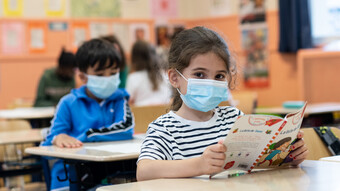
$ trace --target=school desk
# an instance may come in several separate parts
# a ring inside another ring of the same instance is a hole
[[[235,190],[244,190],[261,191],[266,190],[285,191],[290,190],[295,191],[306,190],[310,191],[329,190],[339,190],[340,186],[339,184],[340,176],[340,163],[336,163],[320,161],[305,160],[300,166],[300,168],[288,168],[265,171],[261,171],[243,175],[236,177],[231,177],[221,176],[210,179],[206,176],[194,178],[164,179],[160,179],[123,184],[108,186],[98,188],[97,191],[139,191],[143,190],[152,191],[195,191],[218,190],[232,191]]]
[[[324,157],[319,159],[319,160],[324,161],[332,162],[336,162],[340,163],[340,155],[335,155],[337,156]]]
[[[305,113],[305,117],[303,121],[302,126],[305,127],[319,126],[334,123],[333,112],[337,112],[340,111],[340,103],[338,102],[327,102],[323,103],[308,104],[308,102],[307,105]],[[279,107],[273,107],[269,108],[257,108],[255,109],[255,113],[261,113],[270,114],[281,115],[283,118],[286,114],[297,111],[299,109],[294,109]]]
[[[0,110],[0,119],[5,119],[9,120],[18,119],[22,119],[27,120],[31,122],[32,128],[39,128],[46,127],[50,126],[50,121],[53,117],[55,112],[55,108],[53,107],[32,107],[28,108],[18,108],[14,109]]]
[[[36,119],[47,118],[51,118],[54,116],[55,108],[53,107],[32,107],[28,108],[18,108],[14,109],[0,110],[0,118],[5,119]]]
[[[122,161],[122,166],[124,161],[135,166],[135,161],[138,157],[140,152],[140,147],[145,137],[144,133],[139,135],[135,135],[132,140],[119,141],[107,142],[85,143],[82,147],[78,148],[61,148],[54,146],[44,146],[28,148],[25,149],[25,152],[30,154],[57,158],[64,159],[65,163],[69,165],[69,177],[65,177],[70,180],[70,190],[80,190],[82,182],[78,178],[79,171],[89,166],[93,167],[93,166],[97,165],[102,174],[101,175],[105,174],[114,173],[108,170],[113,162]]]
[[[32,143],[39,142],[43,140],[43,138],[41,134],[41,130],[39,129],[32,129],[28,130],[10,131],[4,132],[0,132],[0,145],[9,144],[13,144]]]

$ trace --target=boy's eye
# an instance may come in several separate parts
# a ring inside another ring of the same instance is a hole
[[[215,77],[216,80],[225,80],[225,75],[221,74],[217,74]]]

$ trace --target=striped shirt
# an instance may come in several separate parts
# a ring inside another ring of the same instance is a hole
[[[178,160],[191,158],[201,156],[205,149],[209,146],[217,143],[220,139],[224,139],[239,115],[244,115],[241,111],[233,107],[228,106],[226,107],[219,107],[215,108],[214,115],[209,121],[201,122],[187,120],[177,115],[173,111],[161,116],[150,124],[148,128],[147,135],[142,145],[141,152],[138,161],[143,159],[160,160]]]

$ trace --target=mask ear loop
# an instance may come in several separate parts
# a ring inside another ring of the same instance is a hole
[[[182,77],[187,81],[188,81],[187,78],[176,69],[174,70],[176,70],[179,75],[180,73],[181,78]]]
[[[176,70],[179,75],[180,73],[180,76],[188,82],[187,78],[185,78],[183,74],[182,74],[176,69],[174,70]],[[180,95],[183,95],[177,87],[176,89]]]

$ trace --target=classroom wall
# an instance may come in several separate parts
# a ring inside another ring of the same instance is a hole
[[[45,70],[48,68],[55,67],[62,47],[64,47],[69,51],[73,51],[72,44],[72,23],[75,22],[95,23],[100,22],[106,23],[109,28],[114,23],[126,24],[128,26],[139,24],[147,25],[150,32],[149,35],[150,42],[154,44],[154,21],[149,19],[39,19],[12,19],[1,19],[0,24],[7,22],[23,22],[26,29],[28,24],[30,21],[38,21],[46,24],[53,21],[67,22],[68,30],[59,31],[55,31],[47,29],[46,32],[46,47],[44,52],[36,53],[31,53],[26,46],[25,50],[20,55],[10,55],[0,54],[0,109],[5,109],[10,107],[19,98],[26,102],[33,102],[35,98],[40,78]],[[26,34],[25,43],[28,44],[28,36]]]
[[[243,85],[242,72],[238,78],[238,84],[235,91],[244,90],[256,91],[258,94],[258,106],[279,106],[283,101],[301,99],[300,92],[298,85],[300,80],[297,64],[298,59],[296,54],[283,54],[278,52],[279,25],[278,21],[277,0],[266,1],[267,13],[268,38],[269,57],[269,72],[270,86],[266,88],[247,88]],[[0,109],[4,109],[17,98],[24,98],[30,101],[34,99],[39,79],[45,69],[55,66],[57,57],[60,51],[61,46],[65,44],[69,47],[69,37],[62,33],[54,37],[49,37],[49,52],[43,55],[15,56],[0,56]],[[198,1],[194,0],[177,1],[178,11],[178,16],[182,19],[173,19],[166,21],[170,23],[183,23],[190,27],[198,25],[204,25],[216,30],[223,34],[226,38],[236,56],[240,72],[244,66],[244,59],[241,44],[238,13],[238,1],[231,1],[230,10],[226,11],[224,16],[211,16],[211,0],[202,0]],[[137,0],[133,1],[125,0],[121,0],[122,16],[125,19],[133,18],[150,19],[150,4],[151,0]],[[40,0],[25,0],[24,2],[32,1],[28,6],[33,6],[28,10],[23,13],[37,16],[34,17],[40,17],[42,13],[34,13],[35,8]],[[67,7],[64,18],[70,16],[69,9]],[[3,0],[0,0],[1,5]]]

